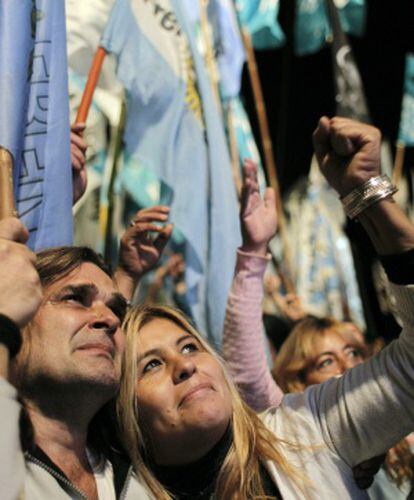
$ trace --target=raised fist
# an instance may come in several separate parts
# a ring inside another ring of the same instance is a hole
[[[329,183],[338,193],[341,197],[345,196],[357,187],[363,184],[372,177],[380,175],[380,163],[381,135],[379,130],[374,127],[345,118],[337,117],[332,118],[322,117],[313,135],[314,149],[321,171]]]

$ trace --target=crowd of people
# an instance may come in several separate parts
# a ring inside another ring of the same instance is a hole
[[[392,198],[393,185],[380,174],[380,134],[376,128],[344,118],[321,118],[313,135],[314,149],[322,173],[341,198],[348,215],[358,218],[374,245],[389,280],[403,327],[399,338],[378,353],[370,355],[361,333],[355,327],[327,318],[305,316],[296,325],[275,358],[272,371],[268,367],[262,320],[263,276],[268,259],[268,244],[277,229],[275,194],[270,187],[260,196],[255,163],[245,161],[240,218],[243,244],[237,251],[237,266],[228,300],[221,355],[215,351],[180,310],[154,302],[131,306],[130,301],[141,276],[156,265],[172,232],[172,225],[168,223],[168,207],[159,206],[139,211],[121,240],[118,267],[113,273],[98,254],[85,247],[58,247],[34,254],[24,245],[29,233],[17,218],[0,220],[0,400],[2,427],[0,438],[0,492],[3,499],[85,498],[90,499],[224,499],[277,498],[342,499],[408,497],[413,494],[413,470],[410,434],[414,428],[414,227]],[[73,140],[78,172],[82,172],[84,144]]]

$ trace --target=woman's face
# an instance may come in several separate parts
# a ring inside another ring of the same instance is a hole
[[[203,456],[217,443],[224,434],[230,421],[232,412],[231,396],[220,365],[214,356],[205,351],[196,338],[170,320],[161,318],[154,318],[140,330],[138,341],[138,377],[136,383],[136,393],[138,404],[140,425],[156,463],[166,465],[189,463]]]
[[[340,376],[347,370],[363,362],[364,358],[363,353],[355,345],[350,343],[338,333],[334,331],[328,331],[325,335],[316,340],[314,347],[315,351],[314,359],[310,366],[306,369],[305,376],[305,381],[306,385],[319,384],[335,376]]]

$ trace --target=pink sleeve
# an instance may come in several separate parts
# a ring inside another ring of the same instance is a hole
[[[263,277],[269,258],[246,253],[238,250],[235,274],[227,303],[223,337],[222,353],[232,376],[238,387],[244,400],[256,411],[262,411],[272,406],[278,406],[282,399],[283,393],[273,378],[267,364],[265,345],[264,328],[262,318],[263,284]]]

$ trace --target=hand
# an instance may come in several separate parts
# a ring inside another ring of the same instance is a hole
[[[182,277],[185,271],[185,262],[182,254],[177,253],[172,255],[171,256],[166,265],[167,274],[171,276],[174,280],[178,280],[181,276]]]
[[[266,255],[269,241],[275,234],[277,227],[277,219],[275,198],[275,194],[273,188],[267,188],[262,200],[257,179],[257,166],[252,160],[245,160],[243,171],[243,182],[241,200],[241,210],[240,217],[243,243],[241,249],[246,252],[256,253]]]
[[[85,191],[87,186],[86,154],[86,151],[88,146],[82,135],[86,126],[84,123],[79,123],[71,125],[71,159],[73,182],[73,205],[81,198]]]
[[[34,266],[36,255],[24,245],[28,238],[28,231],[18,219],[14,218],[0,220],[0,313],[6,315],[16,323],[20,328],[25,326],[35,314],[42,300],[42,291],[38,274]]]
[[[156,222],[167,223],[170,208],[166,206],[155,206],[138,211],[134,219],[134,225],[125,231],[121,239],[119,259],[119,267],[134,280],[138,280],[146,273],[155,267],[172,233],[173,225],[169,224],[161,226],[155,224]],[[155,239],[148,234],[151,232],[159,234]]]
[[[380,162],[381,134],[377,128],[345,118],[335,117],[331,119],[322,116],[313,135],[314,149],[321,171],[331,186],[337,191],[340,196],[345,196],[371,178],[380,174]]]

